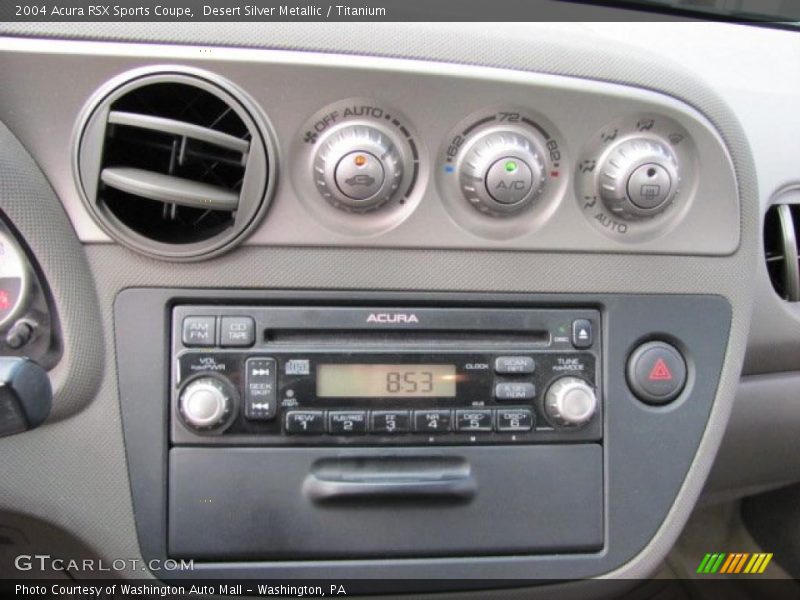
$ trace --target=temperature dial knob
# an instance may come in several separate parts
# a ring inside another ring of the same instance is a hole
[[[599,176],[599,193],[609,210],[624,217],[637,219],[656,215],[666,209],[677,192],[679,181],[678,163],[674,154],[666,144],[656,140],[642,137],[624,140],[612,147],[602,164]]]
[[[402,158],[396,146],[389,136],[377,128],[365,125],[350,125],[333,132],[328,138],[322,141],[314,159],[315,182],[320,194],[335,206],[348,211],[364,212],[376,209],[390,200],[397,191],[403,176]]]
[[[528,137],[514,131],[495,130],[484,133],[471,146],[465,154],[460,173],[460,184],[461,190],[466,199],[482,212],[500,215],[514,213],[529,205],[542,191],[546,179],[544,168],[537,145]]]
[[[555,425],[567,427],[578,427],[590,422],[597,409],[597,400],[594,389],[584,380],[576,377],[563,377],[554,382],[547,391],[544,406],[548,417]]]
[[[212,377],[203,377],[194,380],[187,384],[182,391],[179,398],[179,409],[185,423],[192,428],[198,430],[206,430],[219,428],[228,422],[233,413],[235,392],[230,384],[220,378]]]

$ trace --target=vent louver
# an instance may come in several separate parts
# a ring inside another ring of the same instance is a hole
[[[800,205],[792,204],[777,204],[770,207],[765,217],[764,230],[765,257],[769,277],[776,292],[787,301],[794,302],[800,301],[800,248],[797,243],[800,239]]]
[[[165,72],[130,78],[103,98],[89,116],[80,141],[77,168],[87,204],[108,233],[123,243],[148,255],[174,259],[195,259],[219,253],[241,239],[263,213],[268,202],[269,159],[263,127],[259,127],[240,96],[234,97],[229,84],[187,73]]]

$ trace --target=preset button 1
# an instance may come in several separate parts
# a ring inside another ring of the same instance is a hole
[[[299,434],[323,434],[325,431],[325,412],[320,410],[306,410],[304,411],[290,411],[286,413],[285,420],[286,433]]]

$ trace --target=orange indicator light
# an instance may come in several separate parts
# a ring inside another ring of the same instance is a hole
[[[360,154],[354,158],[354,161],[355,165],[360,167],[365,165],[367,161],[366,157]]]

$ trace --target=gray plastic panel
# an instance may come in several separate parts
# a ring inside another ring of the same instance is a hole
[[[169,553],[172,557],[210,560],[395,557],[410,556],[553,553],[599,550],[603,543],[602,448],[596,444],[532,447],[526,448],[399,449],[391,452],[372,449],[263,449],[257,448],[217,449],[175,448],[170,451],[169,514]],[[372,498],[367,496],[319,504],[304,491],[304,484],[319,459],[373,456],[387,463],[394,458],[463,458],[477,489],[473,498],[420,497]]]
[[[711,409],[727,343],[731,313],[727,300],[716,296],[521,295],[372,293],[248,292],[153,289],[132,289],[121,292],[116,301],[116,336],[125,342],[117,345],[122,410],[137,525],[143,556],[151,558],[167,556],[167,526],[168,326],[172,303],[223,302],[289,304],[317,302],[380,305],[479,306],[486,303],[498,306],[598,306],[603,314],[606,411],[604,443],[604,504],[607,508],[605,550],[602,554],[518,555],[514,557],[432,558],[425,561],[407,559],[252,562],[197,562],[192,576],[297,577],[331,576],[335,577],[580,578],[599,575],[620,566],[646,547],[670,510],[696,452]],[[667,407],[650,407],[632,397],[625,380],[625,366],[629,355],[640,342],[661,338],[680,348],[686,357],[690,377],[682,395]],[[309,449],[284,450],[295,455],[284,467],[308,460]],[[488,460],[482,452],[493,448],[471,448],[470,460]],[[275,477],[292,477],[275,463]],[[430,554],[425,547],[419,545],[418,557]],[[241,528],[234,514],[230,525]],[[492,520],[493,513],[482,514],[483,519]]]
[[[92,221],[80,198],[67,148],[75,148],[74,128],[98,89],[125,72],[139,69],[174,70],[175,65],[203,69],[212,80],[220,75],[254,99],[273,124],[280,153],[275,198],[262,224],[245,242],[253,245],[398,247],[575,250],[597,252],[728,255],[737,250],[740,241],[738,192],[732,163],[721,137],[701,113],[672,97],[639,88],[560,76],[410,62],[350,56],[346,62],[331,56],[232,49],[218,49],[210,56],[193,55],[167,46],[121,46],[58,41],[45,45],[4,38],[0,43],[0,60],[8,70],[39,73],[0,90],[0,113],[36,155],[67,208],[83,241],[107,240]],[[481,215],[467,202],[447,200],[447,187],[435,176],[455,134],[484,117],[487,112],[529,115],[557,147],[559,160],[547,160],[548,199],[515,216],[499,220]],[[341,123],[348,107],[355,112],[375,110],[402,120],[401,130],[417,133],[413,145],[420,152],[414,189],[395,210],[380,210],[365,214],[346,214],[327,204],[314,187],[311,148],[317,135]],[[597,149],[587,156],[584,150],[600,137],[633,134],[651,118],[656,126],[638,135],[676,136],[675,151],[683,155],[682,190],[673,208],[651,220],[627,223],[595,210],[589,196],[575,187],[582,158],[599,158]],[[44,131],[19,120],[28,111],[51,112],[55,101],[61,118]],[[40,86],[60,85],[63,90],[56,98]]]
[[[800,457],[798,453],[798,441],[800,437],[800,372],[744,377],[740,383],[730,421],[715,464],[709,476],[704,493],[711,499],[727,499],[745,495],[767,488],[800,481]]]
[[[741,197],[741,244],[734,256],[715,258],[605,254],[332,249],[261,247],[242,248],[218,259],[177,269],[109,244],[87,245],[86,252],[102,302],[70,303],[73,310],[93,312],[73,339],[81,350],[82,366],[101,372],[88,358],[105,351],[105,376],[95,401],[84,412],[59,424],[3,440],[2,476],[10,485],[2,489],[0,505],[24,510],[77,532],[107,560],[138,555],[120,427],[112,303],[119,290],[139,286],[204,286],[350,289],[579,292],[597,297],[613,292],[719,294],[729,300],[734,316],[720,386],[699,450],[672,509],[655,529],[655,536],[612,577],[644,577],[654,570],[670,549],[694,505],[721,439],[739,378],[753,298],[753,273],[759,240],[758,193],[767,199],[778,182],[797,173],[791,144],[797,135],[774,136],[773,117],[785,114],[782,131],[793,132],[800,126],[791,113],[791,62],[769,61],[770,56],[794,53],[799,39],[795,33],[724,24],[676,24],[607,23],[603,33],[598,24],[360,24],[297,23],[223,24],[40,23],[3,26],[14,33],[196,44],[179,49],[190,57],[218,51],[209,44],[340,52],[339,65],[356,53],[484,65],[481,72],[491,77],[495,67],[562,74],[637,86],[671,95],[695,107],[711,120],[724,139],[734,163]],[[24,235],[39,248],[66,257],[50,222],[42,219],[42,208],[58,205],[52,190],[39,183],[35,193],[23,193],[12,219],[29,223]],[[800,321],[783,318],[791,311],[784,309],[761,339],[765,365],[779,356],[791,357]],[[127,442],[129,450],[154,459],[137,477],[157,490],[165,475],[158,466],[160,431]],[[44,182],[16,142],[11,142],[1,166],[7,192],[20,189],[20,173]],[[51,115],[24,108],[13,125],[30,149],[45,120],[50,128],[67,126],[57,107]],[[405,572],[412,576],[436,575],[444,562],[408,561]],[[60,150],[41,135],[35,149],[36,161],[49,164]],[[124,354],[157,375],[163,367],[158,356]],[[160,506],[161,499],[136,491],[139,510]],[[60,94],[69,96],[77,81],[95,78],[78,68]],[[550,575],[579,576],[587,570],[563,568],[553,560]],[[750,143],[762,157],[762,186],[758,188]],[[730,52],[718,52],[734,39],[743,61],[730,61]],[[457,570],[466,577],[483,575],[469,560]],[[281,574],[308,572],[308,565],[285,564]],[[152,556],[160,541],[144,536],[141,545]],[[758,286],[772,295],[771,310],[780,304],[764,278]],[[65,171],[47,169],[51,180],[67,181]],[[77,219],[74,226],[100,232],[91,221]],[[74,266],[63,260],[73,288],[77,288]],[[102,326],[103,344],[84,327]],[[90,394],[83,389],[64,396],[87,401]],[[663,456],[677,450],[682,461],[682,449],[663,444]],[[149,333],[125,329],[133,340]],[[125,420],[137,423],[136,415],[126,411]],[[754,103],[752,85],[763,92]],[[516,593],[516,597],[530,597],[530,588]],[[53,42],[32,41],[44,49]],[[47,452],[47,461],[30,460]],[[741,87],[743,73],[752,86]],[[354,565],[339,564],[338,573]],[[162,393],[145,385],[141,391]],[[516,573],[530,565],[523,560]],[[54,484],[63,493],[52,495]],[[385,62],[374,59],[376,70]]]

